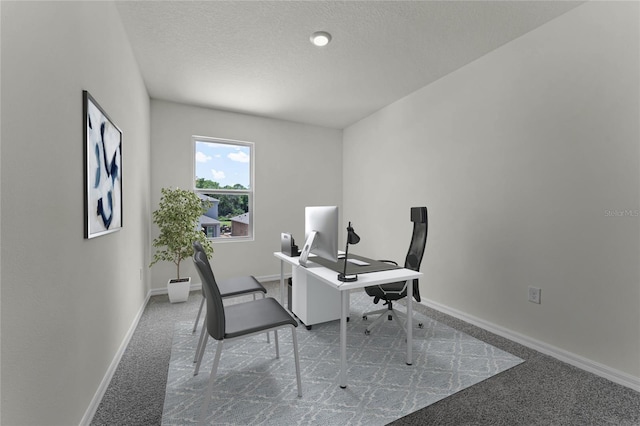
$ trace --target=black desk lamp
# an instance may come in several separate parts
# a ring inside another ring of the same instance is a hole
[[[337,279],[343,282],[350,282],[357,281],[358,278],[356,274],[347,275],[346,271],[347,271],[348,250],[349,244],[354,245],[359,243],[360,237],[355,233],[350,221],[347,230],[348,234],[347,239],[345,251],[344,262],[344,268],[343,273],[339,273]]]

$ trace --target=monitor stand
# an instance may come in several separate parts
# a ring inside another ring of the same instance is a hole
[[[309,255],[314,243],[316,237],[318,233],[316,231],[312,231],[309,235],[304,244],[303,249],[300,255],[299,260],[299,264],[304,267],[307,267],[308,259]]]

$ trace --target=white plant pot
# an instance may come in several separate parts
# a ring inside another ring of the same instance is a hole
[[[168,294],[170,302],[173,303],[185,302],[188,298],[190,289],[191,277],[185,279],[185,281],[175,282],[168,281]]]

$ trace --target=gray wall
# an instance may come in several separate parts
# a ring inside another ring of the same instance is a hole
[[[150,126],[149,99],[115,6],[104,2],[3,2],[1,22],[2,88],[2,147],[1,168],[2,222],[1,226],[2,408],[0,423],[8,425],[74,425],[81,421],[148,293],[149,226]],[[89,240],[83,239],[83,136],[82,89],[88,90],[123,131],[124,228],[119,232]]]
[[[194,173],[192,135],[205,136],[253,142],[255,146],[255,193],[254,208],[255,236],[254,241],[225,242],[215,243],[212,263],[218,278],[249,274],[259,277],[274,277],[279,271],[279,263],[273,256],[273,251],[280,251],[280,232],[291,232],[301,248],[304,234],[304,207],[308,205],[340,205],[342,198],[342,131],[338,130],[196,107],[156,100],[151,100],[151,154],[152,210],[158,207],[161,187],[193,188]],[[175,275],[175,267],[167,262],[154,265],[151,271],[152,289],[166,289],[168,279]],[[181,267],[181,275],[192,276],[192,281],[201,282],[189,258]],[[152,237],[158,236],[158,228],[153,224]]]
[[[409,206],[428,205],[430,228],[421,284],[423,297],[619,372],[621,376],[637,382],[640,375],[640,274],[638,266],[640,233],[639,212],[639,3],[590,2],[577,8],[344,130],[344,158],[360,159],[344,167],[344,219],[353,221],[362,239],[358,250],[378,256],[404,259],[410,233]],[[527,286],[542,287],[542,305],[536,305],[527,301]],[[631,210],[632,216],[609,217],[615,211]]]

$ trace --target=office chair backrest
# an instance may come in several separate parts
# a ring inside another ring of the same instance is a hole
[[[205,251],[202,245],[199,241],[194,241],[192,245],[193,245],[194,251],[195,252],[205,252]]]
[[[195,252],[193,258],[195,264],[201,279],[207,304],[206,318],[207,330],[213,339],[220,340],[224,338],[225,330],[225,320],[224,309],[221,296],[213,273],[206,255],[204,252]]]
[[[194,254],[198,252],[206,253],[203,247],[200,242],[196,240],[196,241],[193,242],[192,245],[194,249]],[[203,298],[204,297],[205,297],[204,289],[204,285],[203,283],[201,290]]]
[[[414,224],[411,242],[406,258],[404,267],[418,272],[424,255],[426,245],[428,226],[428,222],[427,207],[411,207],[411,220]],[[420,301],[419,287],[417,278],[413,282],[414,287],[413,290],[414,297],[419,303]]]

